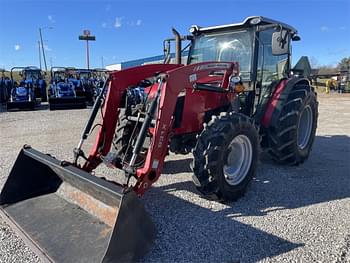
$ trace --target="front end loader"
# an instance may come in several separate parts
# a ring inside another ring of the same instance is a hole
[[[290,64],[290,42],[299,40],[296,30],[289,25],[262,17],[249,17],[243,23],[204,28],[193,25],[190,36],[181,36],[173,29],[175,37],[166,41],[176,41],[175,64],[151,64],[113,72],[109,76],[95,102],[71,162],[62,161],[26,146],[22,149],[0,195],[0,210],[4,217],[34,248],[44,259],[59,262],[135,262],[147,252],[156,236],[156,229],[139,199],[157,180],[162,172],[166,155],[170,152],[177,154],[193,153],[192,169],[194,185],[204,197],[222,202],[235,201],[243,196],[256,173],[260,150],[266,151],[276,162],[291,165],[299,165],[309,157],[316,132],[318,107],[316,95],[306,78],[292,76]],[[94,175],[94,170],[103,163],[112,169],[118,169],[124,171],[125,181],[109,180]],[[94,127],[98,127],[97,137],[89,155],[81,149],[84,143]],[[181,41],[190,41],[187,66],[181,64]],[[101,123],[96,123],[96,115],[101,113]],[[165,62],[169,62],[169,43]]]
[[[151,246],[156,234],[154,226],[135,193],[130,189],[125,189],[90,174],[69,163],[62,162],[50,156],[37,151],[29,146],[24,146],[18,157],[1,194],[0,203],[1,207],[0,214],[30,247],[46,262],[133,262],[146,253]]]

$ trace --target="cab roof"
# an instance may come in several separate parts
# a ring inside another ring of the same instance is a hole
[[[278,24],[282,26],[284,28],[291,31],[292,33],[296,34],[297,30],[291,26],[282,22],[268,18],[261,16],[251,16],[246,18],[243,22],[216,26],[204,27],[202,27],[195,25],[191,27],[196,27],[197,31],[198,32],[203,33],[207,33],[224,30],[230,29],[245,28],[260,25]]]

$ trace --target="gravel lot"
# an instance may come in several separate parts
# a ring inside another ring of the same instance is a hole
[[[280,262],[350,262],[350,108],[350,95],[332,94],[327,96],[322,94],[318,96],[320,103],[319,125],[313,151],[309,159],[304,165],[297,167],[278,166],[265,159],[260,162],[258,172],[245,197],[230,205],[225,205],[205,200],[198,195],[191,181],[191,172],[189,166],[191,156],[179,156],[171,155],[167,160],[164,173],[152,189],[142,198],[158,229],[158,237],[152,251],[145,257],[144,262]],[[26,143],[41,151],[50,153],[61,159],[71,159],[73,147],[77,144],[81,130],[89,114],[89,110],[58,111],[39,110],[31,112],[0,112],[0,189],[1,189],[22,145]],[[39,262],[39,260],[0,218],[0,262]]]

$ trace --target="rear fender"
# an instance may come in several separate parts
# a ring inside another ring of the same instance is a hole
[[[261,121],[261,125],[265,128],[267,128],[276,123],[278,119],[278,113],[283,106],[284,102],[288,97],[294,86],[298,84],[302,84],[309,85],[309,81],[304,78],[292,78],[290,79],[282,79],[276,86],[268,102],[262,115]]]

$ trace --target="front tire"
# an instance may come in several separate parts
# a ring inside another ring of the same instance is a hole
[[[277,121],[270,126],[267,133],[269,148],[268,152],[274,161],[282,164],[297,165],[303,163],[308,157],[311,151],[315,136],[317,126],[318,112],[318,104],[315,93],[309,85],[296,85],[290,93],[288,97],[278,112],[276,111]]]
[[[206,125],[200,134],[193,152],[194,159],[192,164],[193,174],[193,181],[199,191],[208,198],[223,202],[230,201],[234,201],[243,196],[251,180],[255,174],[258,159],[259,149],[259,135],[252,119],[242,114],[236,113],[228,113],[224,112],[218,116],[213,116],[211,121]]]
[[[128,121],[126,114],[124,109],[121,109],[119,114],[119,118],[117,126],[115,132],[113,143],[116,153],[121,160],[129,161],[132,155],[132,148],[128,149],[129,142],[131,139],[132,134],[134,127],[133,123],[130,121]]]
[[[138,125],[134,122],[128,120],[127,115],[125,109],[120,109],[119,118],[115,132],[113,143],[118,159],[117,159],[120,167],[122,167],[124,163],[129,163],[133,153],[132,152],[134,143],[136,139],[135,134],[137,134],[140,128],[140,124]],[[146,157],[145,153],[141,152],[136,160],[135,167],[139,167],[143,165]]]

